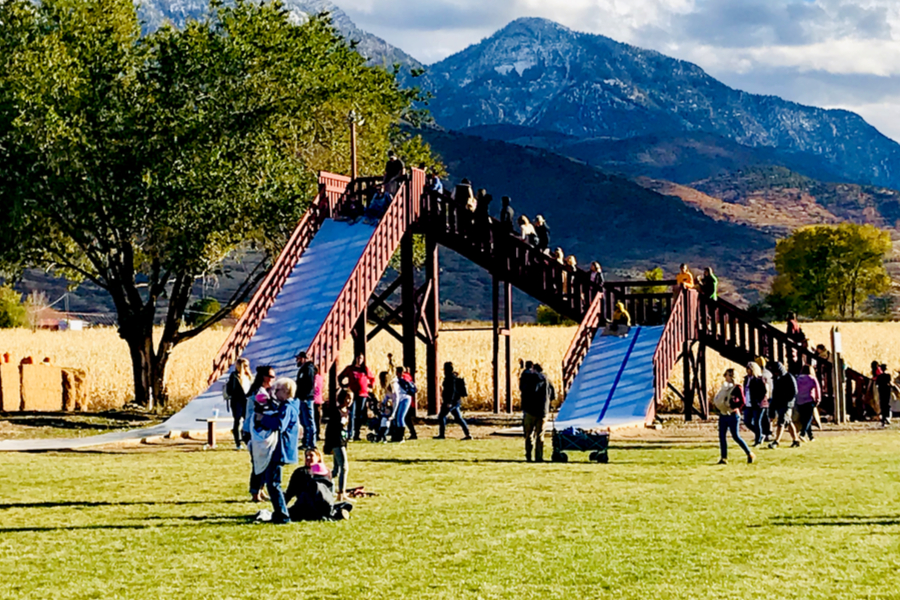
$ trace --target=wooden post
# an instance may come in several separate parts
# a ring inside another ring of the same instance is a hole
[[[684,322],[684,340],[682,349],[683,381],[683,397],[685,421],[691,421],[693,416],[693,395],[692,375],[693,359],[691,327],[690,327],[692,316],[689,312],[689,301],[688,290],[684,289],[680,291],[685,309]]]
[[[704,421],[709,418],[708,393],[706,354],[706,345],[701,341],[698,346],[697,358],[698,376],[697,388],[701,417]]]
[[[355,111],[351,111],[348,116],[350,127],[350,144],[351,166],[351,179],[356,180],[358,176],[357,147],[357,121],[358,117]]]
[[[216,423],[215,419],[210,419],[207,421],[208,429],[208,445],[209,449],[216,449]]]
[[[331,403],[335,403],[337,392],[338,387],[337,378],[337,363],[336,361],[329,367],[328,374],[328,378],[329,400]]]
[[[831,329],[832,362],[833,368],[832,379],[832,383],[834,399],[834,417],[835,423],[845,423],[847,419],[845,387],[844,376],[844,363],[842,355],[842,343],[840,329],[836,326]]]
[[[493,392],[493,412],[496,414],[500,412],[500,391],[499,368],[499,340],[500,336],[499,311],[499,291],[500,283],[496,276],[492,278],[492,370]]]
[[[366,329],[367,321],[367,308],[363,308],[362,312],[351,333],[353,339],[354,349],[354,358],[359,355],[366,356],[367,350],[367,333]]]
[[[401,240],[401,286],[403,350],[403,366],[409,369],[414,374],[416,370],[416,334],[418,327],[418,315],[416,310],[412,232],[408,231]]]
[[[511,338],[512,316],[512,285],[508,281],[505,285],[505,328],[506,332],[505,339],[505,364],[506,404],[506,413],[512,413],[512,394],[511,371]]]
[[[440,380],[438,344],[440,325],[439,306],[440,308],[438,249],[434,236],[430,235],[426,237],[426,277],[432,284],[432,293],[427,302],[426,317],[434,339],[427,349],[427,410],[429,415],[436,415],[438,411],[438,401],[440,390]]]

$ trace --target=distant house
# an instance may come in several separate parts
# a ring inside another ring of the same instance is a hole
[[[80,331],[86,327],[87,322],[79,319],[72,318],[66,313],[61,312],[49,307],[39,309],[34,316],[35,328],[56,331],[63,331],[67,330]]]

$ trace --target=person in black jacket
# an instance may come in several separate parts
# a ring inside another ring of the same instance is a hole
[[[456,373],[451,362],[445,362],[444,367],[444,380],[442,390],[442,399],[439,417],[439,435],[434,439],[445,439],[447,416],[452,415],[462,428],[464,435],[463,440],[472,440],[469,429],[461,413],[461,399],[467,395],[465,380]]]
[[[795,377],[789,373],[782,362],[770,362],[765,366],[773,375],[772,397],[770,403],[770,411],[775,413],[777,419],[775,437],[768,447],[773,449],[778,447],[783,431],[786,425],[792,439],[791,447],[799,447],[800,443],[792,418],[792,412],[795,405],[797,393],[797,385]]]
[[[555,390],[550,382],[543,373],[542,365],[536,364],[533,368],[533,374],[529,381],[533,383],[533,389],[529,390],[527,398],[523,396],[522,408],[523,412],[523,426],[525,437],[526,462],[532,462],[532,449],[534,453],[534,462],[543,462],[543,434],[546,418],[550,410],[551,401],[555,399]]]
[[[305,351],[301,351],[296,357],[296,362],[298,369],[296,380],[296,397],[299,401],[299,411],[300,423],[303,428],[303,447],[309,449],[315,449],[317,436],[315,419],[314,396],[316,368]]]
[[[511,200],[509,196],[503,196],[501,199],[502,206],[500,212],[499,217],[501,232],[515,235],[515,213],[510,204]]]
[[[243,420],[246,415],[246,409],[249,389],[253,381],[250,369],[250,362],[245,358],[239,358],[235,364],[235,368],[227,381],[224,392],[228,402],[228,406],[233,416],[233,437],[237,451],[241,449]]]
[[[550,229],[542,215],[538,215],[535,217],[534,226],[535,232],[537,236],[537,243],[536,245],[537,249],[549,255]]]
[[[295,502],[288,508],[291,521],[336,520],[341,520],[349,518],[349,512],[353,507],[350,502],[335,502],[334,485],[332,476],[323,463],[322,457],[318,450],[307,450],[305,454],[305,466],[297,469],[293,472],[285,494],[286,504],[296,498]]]

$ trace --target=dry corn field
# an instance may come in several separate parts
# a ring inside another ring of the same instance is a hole
[[[0,330],[0,354],[9,353],[15,362],[32,355],[37,361],[49,356],[54,364],[82,368],[88,371],[92,389],[93,406],[97,409],[120,407],[132,399],[131,366],[127,348],[114,329],[100,329],[62,332],[19,330]],[[470,397],[466,407],[471,410],[486,410],[491,406],[491,366],[492,342],[490,331],[445,331],[440,336],[441,361],[452,361],[459,372],[467,381]],[[175,349],[171,362],[168,379],[173,408],[178,408],[204,389],[213,358],[229,333],[223,329],[213,329]],[[519,326],[514,328],[512,335],[513,390],[514,404],[518,407],[518,392],[515,388],[519,360],[531,360],[541,364],[557,388],[561,388],[561,361],[575,331],[574,327]],[[864,373],[871,360],[886,362],[893,370],[900,367],[900,323],[844,323],[839,325],[843,333],[844,354],[848,364]],[[388,353],[393,354],[395,364],[400,362],[401,352],[400,343],[385,333],[369,343],[369,365],[376,372],[388,369]],[[710,351],[707,364],[710,390],[714,391],[721,383],[723,370],[734,365]],[[804,323],[803,328],[812,343],[828,343],[831,323]],[[416,380],[424,381],[424,345],[418,349],[419,367]],[[349,343],[345,345],[340,364],[348,364],[352,357]],[[679,404],[670,396],[668,410],[679,410]],[[674,385],[679,385],[680,369],[676,369]],[[469,326],[447,323],[446,328]],[[501,339],[501,367],[503,359],[503,348]]]

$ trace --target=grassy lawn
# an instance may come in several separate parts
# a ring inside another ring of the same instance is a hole
[[[610,465],[587,464],[585,454],[573,453],[569,465],[521,463],[521,439],[491,438],[470,442],[425,440],[397,446],[351,445],[351,482],[380,492],[380,496],[359,501],[351,521],[273,526],[246,522],[257,507],[246,502],[247,454],[226,450],[199,452],[192,447],[147,451],[0,455],[0,597],[17,599],[148,598],[608,598],[900,598],[900,435],[890,432],[825,436],[799,450],[761,451],[759,464],[747,465],[734,453],[731,466],[716,467],[717,451],[711,439],[674,443],[641,439],[613,445]]]

